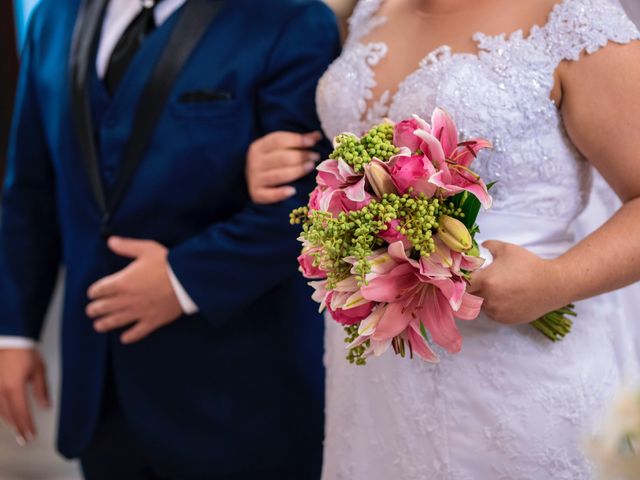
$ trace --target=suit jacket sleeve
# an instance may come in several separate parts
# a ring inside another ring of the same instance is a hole
[[[248,202],[244,209],[225,222],[215,224],[202,234],[171,250],[168,260],[177,277],[199,308],[201,313],[215,324],[221,324],[238,314],[247,306],[260,298],[291,276],[296,274],[296,257],[300,247],[297,241],[298,229],[289,225],[289,214],[291,210],[306,203],[313,184],[313,177],[309,176],[296,184],[298,194],[287,201],[272,205],[259,206]],[[339,51],[339,36],[334,14],[320,2],[306,6],[289,21],[271,52],[265,82],[259,94],[258,119],[264,133],[282,130],[300,132],[319,130],[314,98],[318,80]]]
[[[37,10],[32,17],[22,58],[22,64],[16,96],[13,122],[8,153],[8,168],[5,182],[0,224],[0,308],[0,335],[20,336],[35,339],[39,337],[43,322],[56,280],[60,262],[60,241],[55,204],[55,180],[49,152],[45,138],[34,79],[36,70],[37,44],[33,38],[38,16]]]

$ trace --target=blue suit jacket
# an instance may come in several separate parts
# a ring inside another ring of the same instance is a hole
[[[287,223],[289,210],[306,202],[312,179],[301,180],[296,198],[276,205],[258,206],[249,201],[244,176],[244,159],[251,140],[275,130],[308,131],[319,129],[314,102],[316,82],[339,50],[339,41],[334,14],[320,2],[299,0],[227,0],[180,73],[129,186],[109,225],[114,235],[156,240],[170,248],[170,264],[202,313],[180,319],[137,344],[123,347],[116,334],[98,335],[85,314],[88,286],[127,264],[108,251],[101,233],[102,213],[93,194],[79,142],[68,64],[79,0],[43,0],[33,15],[23,56],[10,146],[0,234],[0,334],[38,338],[60,264],[67,268],[63,323],[63,376],[59,447],[66,456],[80,456],[91,438],[99,414],[106,368],[113,370],[118,397],[135,435],[163,474],[177,478],[214,478],[291,466],[296,458],[319,458],[322,430],[321,323],[306,286],[296,271],[297,231]],[[177,21],[179,11],[148,38],[114,96],[110,99],[97,79],[87,85],[100,178],[106,191],[113,188],[141,95]],[[213,89],[229,93],[223,98],[202,102],[183,102],[185,93]]]

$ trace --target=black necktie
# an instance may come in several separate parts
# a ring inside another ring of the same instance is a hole
[[[143,42],[156,27],[154,17],[154,9],[159,0],[142,0],[143,9],[134,19],[129,25],[117,43],[110,58],[105,77],[105,84],[110,94],[114,93],[125,74],[130,64]]]

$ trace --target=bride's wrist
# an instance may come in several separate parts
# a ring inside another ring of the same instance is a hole
[[[561,308],[574,302],[576,294],[573,290],[576,282],[572,281],[569,277],[568,271],[561,258],[545,260],[546,264],[545,275],[543,275],[543,281],[547,284],[552,302],[557,308]]]

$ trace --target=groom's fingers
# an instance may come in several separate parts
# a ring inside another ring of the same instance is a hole
[[[103,278],[90,286],[87,293],[90,300],[96,300],[100,298],[113,296],[121,293],[121,281],[125,273],[126,269]]]
[[[87,316],[93,319],[99,318],[123,310],[130,304],[130,300],[120,295],[115,295],[108,297],[103,297],[88,304],[86,308],[86,312]]]
[[[131,344],[139,341],[145,338],[161,326],[151,321],[147,320],[145,321],[140,321],[134,326],[129,329],[121,335],[121,342],[124,344]]]

